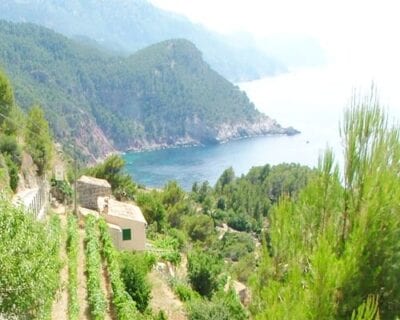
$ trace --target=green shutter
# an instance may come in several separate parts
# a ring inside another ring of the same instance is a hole
[[[123,229],[122,232],[122,237],[123,241],[130,240],[132,239],[131,230],[132,229]]]

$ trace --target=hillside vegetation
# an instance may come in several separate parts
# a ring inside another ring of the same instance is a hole
[[[26,0],[22,1],[12,0],[1,0],[0,5],[0,18],[16,22],[30,22],[47,27],[70,37],[74,37],[82,41],[95,43],[95,39],[100,47],[106,47],[115,52],[119,51],[131,53],[155,43],[175,38],[185,38],[195,43],[205,55],[205,60],[217,71],[232,81],[252,79],[285,71],[285,67],[275,59],[264,53],[251,43],[244,45],[238,46],[235,39],[231,39],[210,31],[199,25],[193,23],[184,17],[160,9],[145,0],[110,0],[106,1],[84,0],[63,1],[53,0]]]
[[[57,139],[62,141],[67,150],[76,143],[84,157],[99,157],[116,150],[138,149],[165,146],[212,143],[242,137],[270,133],[294,133],[294,130],[285,130],[276,123],[256,110],[245,94],[211,69],[203,60],[200,51],[191,43],[185,40],[170,40],[146,48],[126,58],[112,56],[95,49],[77,43],[47,29],[29,24],[19,24],[0,22],[0,63],[7,71],[15,87],[17,101],[25,110],[34,100],[42,105]]]

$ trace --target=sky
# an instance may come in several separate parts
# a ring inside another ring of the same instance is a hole
[[[400,9],[400,3],[388,0],[336,0],[332,1],[318,0],[210,0],[151,0],[152,3],[164,9],[180,13],[186,16],[193,21],[202,24],[211,29],[222,33],[247,32],[260,39],[268,36],[280,34],[297,34],[315,37],[326,51],[331,61],[362,65],[370,64],[370,68],[380,69],[385,62],[384,68],[398,59],[400,55],[400,20],[398,16]]]
[[[342,90],[339,94],[350,94],[351,89],[369,87],[372,81],[376,83],[385,104],[389,104],[400,111],[400,93],[398,89],[400,70],[400,2],[389,0],[337,0],[331,1],[319,0],[168,0],[150,0],[154,5],[167,10],[182,14],[194,22],[199,23],[212,30],[223,33],[247,32],[260,41],[268,41],[268,36],[291,35],[309,36],[317,39],[327,55],[329,65],[323,70],[311,71],[307,70],[305,75],[287,76],[293,87],[306,85],[303,78],[312,79],[313,85],[321,81],[321,92],[326,92],[328,97],[338,95],[339,93],[324,86],[338,85]],[[286,79],[278,79],[284,87]]]

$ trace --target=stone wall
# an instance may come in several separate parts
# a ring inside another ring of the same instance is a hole
[[[107,197],[111,196],[111,186],[105,180],[101,180],[101,183],[97,183],[99,179],[90,178],[90,180],[85,177],[87,179],[80,178],[77,182],[77,186],[78,202],[80,206],[86,208],[96,210],[98,209],[97,201],[98,197]]]

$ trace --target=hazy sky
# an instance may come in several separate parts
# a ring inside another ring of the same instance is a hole
[[[337,0],[331,1],[315,0],[176,0],[151,0],[156,6],[183,14],[193,21],[203,24],[209,28],[222,32],[232,32],[243,31],[248,32],[258,37],[285,33],[307,35],[317,38],[331,59],[363,65],[367,63],[378,70],[382,61],[386,64],[397,62],[400,56],[400,17],[400,2],[384,0]]]
[[[352,88],[366,88],[375,80],[385,104],[400,111],[400,92],[399,88],[400,64],[400,1],[380,0],[270,0],[149,0],[154,4],[164,9],[185,15],[191,20],[222,33],[247,32],[260,39],[273,35],[286,34],[308,35],[317,39],[325,50],[330,62],[323,70],[308,71],[294,75],[283,75],[278,79],[271,79],[271,85],[266,88],[279,92],[274,86],[281,81],[281,91],[276,100],[268,103],[278,105],[284,92],[288,92],[288,84],[297,89],[298,93],[291,98],[296,102],[303,101],[304,105],[319,105],[322,100],[329,101],[350,96]],[[319,91],[321,98],[308,93]]]

